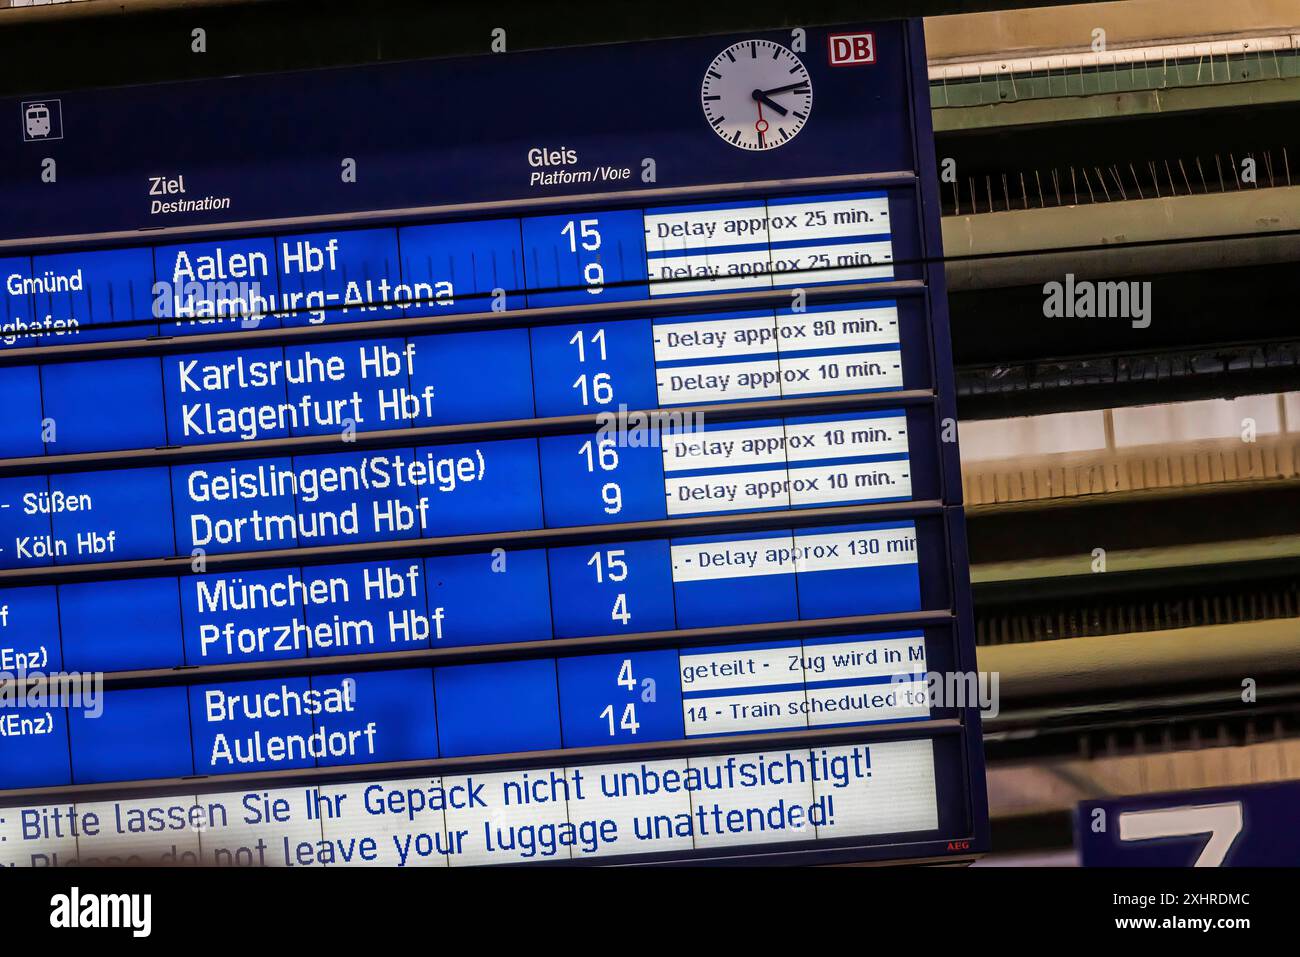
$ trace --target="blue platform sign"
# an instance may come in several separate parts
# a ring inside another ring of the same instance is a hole
[[[1165,793],[1080,802],[1076,811],[1076,837],[1082,865],[1094,867],[1294,867],[1300,864],[1300,822],[1296,814],[1300,785],[1293,781],[1266,784]]]
[[[0,671],[102,677],[104,686],[0,710],[0,862],[17,864],[134,863],[330,864],[340,842],[364,841],[368,863],[957,860],[983,853],[989,843],[978,710],[933,694],[933,675],[976,668],[957,448],[942,435],[955,410],[921,22],[899,21],[79,91],[34,91],[0,107],[44,134],[0,138]],[[61,835],[22,825],[64,805],[157,827]],[[58,186],[37,184],[46,157],[59,163]]]

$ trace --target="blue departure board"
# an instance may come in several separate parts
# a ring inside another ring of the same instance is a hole
[[[966,859],[988,846],[978,710],[935,691],[975,669],[924,52],[919,21],[869,26],[715,37],[61,94],[64,140],[38,147],[85,163],[38,204],[22,170],[37,153],[0,145],[0,689],[11,688],[0,709],[0,860],[11,864],[424,865],[582,861]],[[581,122],[546,95],[578,76],[607,76]],[[444,126],[409,91],[435,86],[478,106]],[[168,133],[187,116],[224,129],[222,143]],[[523,111],[511,93],[525,76],[539,98]],[[666,79],[653,95],[633,79],[647,69]],[[379,141],[343,117],[366,115]]]

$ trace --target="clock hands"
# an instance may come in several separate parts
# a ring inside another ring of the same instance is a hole
[[[760,117],[761,115],[761,106],[765,104],[782,116],[788,115],[788,110],[773,100],[770,96],[800,90],[804,90],[808,87],[806,81],[799,82],[767,90],[753,89],[751,96],[760,106]]]
[[[754,89],[751,93],[751,97],[756,103],[758,111],[758,119],[755,125],[760,147],[765,146],[765,135],[769,127],[769,123],[763,116],[763,108],[765,104],[779,115],[784,117],[790,112],[770,97],[772,95],[807,89],[807,81],[802,81],[784,86],[767,90]]]
[[[798,82],[777,88],[765,90],[757,90],[753,92],[755,97],[761,95],[766,96],[798,90],[808,86],[808,80]]]
[[[768,97],[764,91],[754,89],[751,94],[752,98],[759,104],[760,116],[762,104],[766,104],[780,115],[785,116],[789,111]]]

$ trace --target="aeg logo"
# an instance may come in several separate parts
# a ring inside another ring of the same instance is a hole
[[[852,66],[876,63],[876,58],[873,34],[869,32],[861,33],[835,34],[828,35],[829,62],[831,66]]]

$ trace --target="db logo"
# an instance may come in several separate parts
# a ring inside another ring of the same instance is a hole
[[[831,66],[850,66],[874,63],[876,59],[873,34],[869,32],[845,34],[833,34],[828,36],[829,52],[829,62]]]

